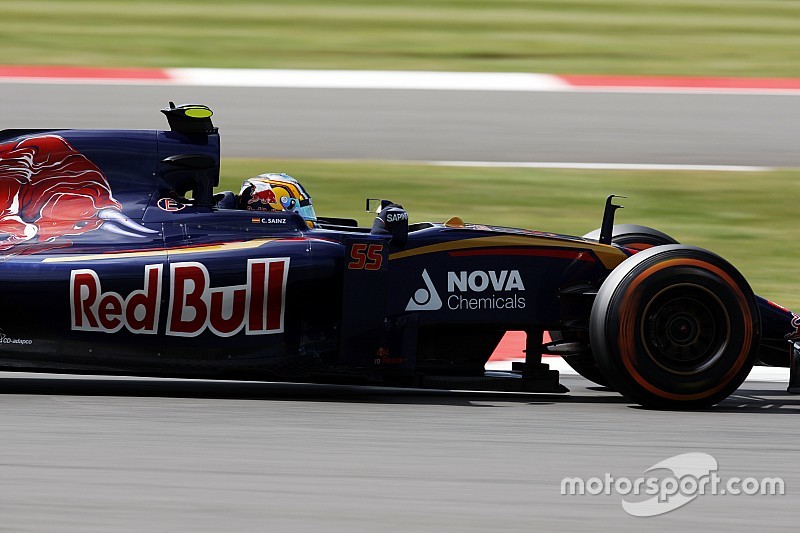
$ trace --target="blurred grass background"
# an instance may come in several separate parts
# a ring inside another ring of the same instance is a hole
[[[572,73],[755,76],[800,76],[800,2],[791,0],[275,0],[0,0],[0,47],[3,64],[110,66],[284,68],[497,71]]]
[[[414,222],[425,221],[443,222],[455,214],[470,222],[510,226],[576,235],[582,235],[600,226],[605,197],[611,192],[628,196],[622,203],[626,208],[617,212],[617,222],[647,225],[665,232],[683,243],[700,246],[720,254],[742,271],[758,294],[800,311],[800,279],[797,274],[800,230],[794,221],[800,196],[800,170],[760,172],[622,171],[548,170],[446,167],[367,162],[284,161],[248,159],[226,159],[223,163],[220,190],[238,190],[243,179],[266,171],[285,172],[301,180],[312,196],[317,215],[357,218],[361,225],[370,226],[374,215],[364,212],[364,199],[369,196],[390,199],[404,205]]]
[[[107,66],[461,70],[569,73],[800,77],[800,0],[227,0],[0,0],[2,64]],[[456,168],[361,162],[278,161],[226,159],[223,164],[223,187],[237,191],[242,178],[266,171],[285,171],[301,179],[313,193],[318,213],[359,218],[364,225],[372,218],[361,210],[365,196],[390,198],[407,206],[414,221],[443,220],[455,214],[472,221],[581,235],[599,226],[604,198],[610,192],[629,196],[617,221],[654,226],[684,242],[705,247],[722,254],[743,271],[759,294],[800,309],[800,288],[794,267],[800,233],[793,221],[800,193],[800,171],[752,173],[632,172]]]

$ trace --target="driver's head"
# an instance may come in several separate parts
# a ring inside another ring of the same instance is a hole
[[[268,173],[244,180],[240,194],[240,208],[255,211],[291,211],[299,213],[311,228],[316,221],[316,217],[310,196],[298,181],[286,174],[280,174]]]

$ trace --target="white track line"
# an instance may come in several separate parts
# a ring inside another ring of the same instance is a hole
[[[777,95],[800,95],[799,89],[726,87],[678,87],[575,85],[558,75],[539,73],[396,71],[312,70],[268,69],[226,69],[176,68],[165,70],[173,83],[187,85],[286,88],[371,89],[462,90],[478,91],[571,92],[694,94]]]
[[[785,382],[788,386],[789,376],[789,368],[756,366],[752,370],[746,380],[752,382]],[[544,357],[543,362],[550,365],[550,369],[557,370],[564,375],[578,375],[561,357]],[[525,361],[522,359],[517,360],[491,361],[485,365],[487,370],[511,370],[513,361]]]
[[[593,170],[600,170],[671,171],[710,171],[733,172],[759,172],[773,170],[773,167],[753,166],[682,164],[596,163],[562,162],[506,162],[484,161],[428,161],[422,163],[437,166],[473,167],[513,168],[566,169]]]
[[[557,76],[532,73],[490,73],[414,71],[283,70],[245,69],[201,69],[183,68],[166,70],[174,82],[179,84],[246,87],[302,88],[357,89],[399,89],[444,90],[507,91],[550,91],[569,90],[570,86]]]
[[[774,88],[757,86],[762,80],[753,80],[754,87],[740,86],[691,86],[698,81],[688,77],[685,81],[688,86],[680,85],[682,79],[677,79],[675,86],[652,86],[646,77],[639,85],[623,76],[619,76],[618,84],[600,77],[595,82],[584,80],[576,83],[571,77],[553,74],[520,72],[463,72],[267,69],[172,68],[168,69],[151,69],[155,73],[150,77],[133,70],[128,78],[123,69],[91,69],[89,73],[76,69],[54,67],[50,74],[43,68],[5,68],[0,64],[0,83],[168,85],[234,87],[345,89],[396,89],[470,91],[574,92],[696,94],[769,95],[800,95],[800,89],[777,83]]]

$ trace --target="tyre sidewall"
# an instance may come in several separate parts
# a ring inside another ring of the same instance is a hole
[[[741,384],[751,369],[757,352],[760,329],[758,309],[751,289],[741,274],[725,260],[715,254],[699,248],[677,245],[668,245],[643,251],[628,259],[615,269],[602,286],[594,303],[590,323],[590,340],[595,358],[601,371],[616,389],[631,399],[648,406],[691,408],[711,405],[726,397]],[[715,329],[725,330],[726,342],[702,368],[685,369],[671,362],[654,348],[652,323],[645,314],[649,306],[657,305],[659,295],[683,288],[708,295],[707,305],[713,312]]]

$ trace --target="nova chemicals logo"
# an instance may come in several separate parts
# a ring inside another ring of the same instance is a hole
[[[433,284],[427,270],[423,270],[422,274],[422,278],[425,284],[425,288],[421,288],[417,290],[407,304],[406,311],[439,310],[442,306],[442,301]]]
[[[468,272],[464,271],[456,272],[448,272],[447,285],[449,295],[447,299],[447,307],[452,310],[488,310],[511,309],[524,309],[526,305],[525,297],[519,296],[526,291],[519,270],[485,271],[478,271]]]
[[[423,270],[422,276],[425,286],[417,290],[407,304],[406,311],[433,311],[441,309],[445,303],[447,309],[454,311],[493,310],[506,309],[510,310],[526,308],[525,287],[520,272],[516,270],[486,271],[447,271],[447,295],[444,302],[440,296],[433,283],[427,270]]]

